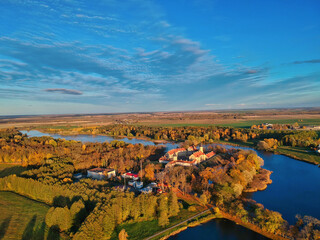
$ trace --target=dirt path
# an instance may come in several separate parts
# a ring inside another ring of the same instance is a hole
[[[150,240],[162,234],[179,226],[193,219],[202,215],[203,214],[208,212],[214,208],[209,208],[211,209],[208,209],[197,214],[179,223],[171,227],[164,230],[153,235],[149,237],[144,239],[145,240]]]

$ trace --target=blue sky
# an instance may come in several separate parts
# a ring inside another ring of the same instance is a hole
[[[320,1],[316,0],[301,1],[289,0],[248,1],[226,0],[164,0],[160,1],[138,0],[94,0],[90,1],[82,0],[1,0],[0,8],[0,115],[20,114],[91,113],[228,109],[287,107],[311,107],[320,106]]]

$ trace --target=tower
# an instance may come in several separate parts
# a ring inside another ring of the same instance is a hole
[[[177,161],[178,159],[178,154],[176,153],[174,153],[173,157],[173,161]]]
[[[203,153],[204,151],[203,150],[203,146],[201,144],[199,151]]]

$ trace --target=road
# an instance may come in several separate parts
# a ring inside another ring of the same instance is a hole
[[[214,208],[209,208],[211,209],[208,209],[193,216],[175,225],[162,231],[155,234],[149,237],[144,239],[145,240],[150,240],[166,232],[183,224],[197,217],[198,217],[203,214],[208,212]]]

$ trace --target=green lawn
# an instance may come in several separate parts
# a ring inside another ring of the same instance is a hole
[[[320,125],[320,119],[280,119],[276,120],[275,119],[271,120],[240,120],[236,122],[233,122],[221,124],[206,124],[186,123],[172,124],[150,123],[140,123],[136,125],[147,125],[151,126],[168,127],[184,127],[193,126],[198,127],[219,126],[225,127],[244,128],[249,128],[253,125],[258,125],[263,123],[280,124],[293,124],[296,122],[301,126],[305,126]],[[225,120],[227,121],[225,122],[229,121],[231,120]]]
[[[165,229],[165,228],[160,227],[157,220],[152,220],[154,221],[144,221],[132,223],[127,223],[117,226],[111,238],[112,239],[118,239],[118,235],[120,231],[124,228],[128,234],[130,240],[138,240],[143,239]],[[196,214],[196,212],[191,212],[185,209],[184,209],[182,210],[181,210],[178,216],[170,218],[170,223],[168,227],[172,226]]]
[[[320,125],[320,119],[280,119],[276,120],[261,120],[241,121],[232,123],[220,124],[215,124],[215,125],[227,127],[244,128],[249,128],[253,125],[258,125],[263,123],[280,124],[293,124],[296,122],[301,126],[305,126]]]
[[[287,156],[291,157],[308,162],[314,163],[316,164],[320,164],[320,157],[315,151],[306,149],[305,148],[295,147],[284,146],[277,147],[279,148],[275,150],[275,153],[287,155]]]
[[[59,239],[59,236],[53,233],[49,232],[44,222],[45,216],[49,208],[49,206],[29,199],[11,192],[0,192],[0,239],[37,239],[42,240],[48,237],[47,239]]]

